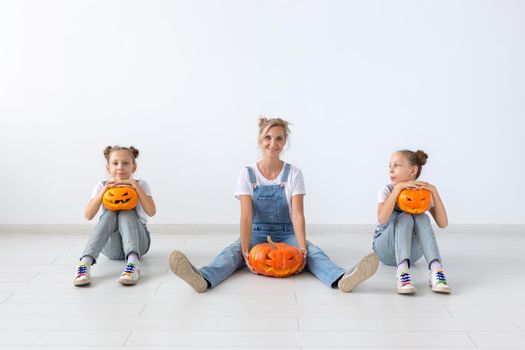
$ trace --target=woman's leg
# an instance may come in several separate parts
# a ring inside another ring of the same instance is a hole
[[[307,241],[307,251],[308,249],[306,269],[318,278],[321,282],[330,287],[347,271],[337,265],[317,246],[309,241]],[[298,245],[295,236],[290,235],[286,238],[280,241],[280,242],[298,247]]]

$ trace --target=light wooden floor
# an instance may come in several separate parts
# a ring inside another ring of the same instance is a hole
[[[0,226],[0,348],[19,349],[117,349],[125,347],[136,349],[190,349],[232,348],[259,349],[427,348],[454,349],[487,348],[525,348],[525,226],[453,226],[437,233],[443,259],[453,291],[451,296],[433,294],[426,283],[427,275],[424,262],[420,260],[412,271],[418,293],[412,297],[395,294],[394,268],[381,265],[377,274],[350,294],[344,294],[326,287],[308,272],[288,279],[275,279],[253,275],[243,269],[218,287],[203,294],[197,294],[168,270],[167,257],[171,249],[182,249],[198,267],[211,260],[223,247],[236,238],[236,226],[152,226],[152,250],[142,259],[143,280],[134,287],[123,287],[116,282],[124,263],[101,258],[93,268],[93,284],[87,288],[73,287],[72,281],[76,260],[83,248],[90,230],[87,226],[5,226]],[[348,268],[371,249],[372,225],[323,225],[310,228],[309,239],[319,245],[340,265]]]

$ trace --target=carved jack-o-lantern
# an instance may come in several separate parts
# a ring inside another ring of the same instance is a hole
[[[424,212],[429,209],[431,202],[431,192],[426,189],[405,189],[400,192],[397,201],[398,205],[401,210],[408,213],[413,214],[420,214]]]
[[[103,196],[103,203],[106,208],[111,211],[129,210],[134,209],[138,202],[138,195],[136,191],[132,188],[128,187],[114,187],[107,190],[106,191]]]
[[[274,277],[286,277],[297,273],[302,266],[304,261],[303,255],[298,248],[282,243],[274,243],[268,235],[268,243],[262,243],[255,246],[251,249],[248,257],[248,261],[251,267],[259,274]]]

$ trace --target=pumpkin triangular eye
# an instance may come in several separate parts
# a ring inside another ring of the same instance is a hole
[[[411,201],[413,200],[409,197],[407,197],[408,202],[409,201]]]
[[[126,192],[122,195],[125,196],[130,195],[128,194],[130,193]]]

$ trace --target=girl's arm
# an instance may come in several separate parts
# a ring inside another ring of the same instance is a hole
[[[104,194],[107,189],[113,187],[114,182],[115,181],[111,180],[107,182],[106,183],[96,196],[89,201],[86,207],[85,212],[85,218],[88,220],[92,220],[97,213],[102,203],[103,194]]]
[[[448,225],[448,219],[446,211],[443,203],[440,197],[436,186],[428,184],[423,187],[431,191],[434,204],[434,206],[429,210],[439,228],[446,228]]]
[[[304,204],[304,195],[293,195],[292,198],[292,219],[293,227],[298,244],[303,254],[307,254],[306,234],[305,227]]]
[[[411,188],[425,188],[425,183],[421,181],[416,180],[414,181],[400,182],[395,184],[392,191],[386,201],[378,204],[377,212],[379,224],[386,224],[395,207],[396,202],[400,192],[404,189]]]
[[[129,179],[127,180],[120,180],[114,183],[114,186],[124,185],[132,187],[137,193],[142,207],[147,215],[151,217],[156,214],[156,206],[152,196],[146,194],[142,188],[139,184],[137,180]]]
[[[141,186],[139,185],[137,181],[133,180],[135,182],[135,186],[132,186],[137,192],[142,207],[148,216],[153,217],[156,213],[156,206],[152,196],[149,195],[145,193]]]
[[[393,189],[386,201],[378,204],[377,212],[378,218],[378,224],[386,224],[388,221],[395,207],[396,202],[402,187],[396,184]]]

